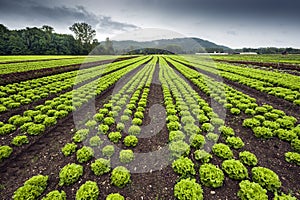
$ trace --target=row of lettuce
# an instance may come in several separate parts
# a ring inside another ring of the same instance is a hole
[[[26,60],[21,60],[25,62],[11,63],[4,63],[0,64],[0,69],[1,73],[0,74],[8,74],[12,73],[25,72],[35,70],[46,69],[53,68],[70,65],[80,64],[84,63],[93,62],[111,59],[115,59],[121,57],[119,56],[110,56],[105,56],[85,57],[75,57],[66,59],[50,60],[45,60],[41,61],[37,60],[33,62],[26,62]]]
[[[210,61],[201,59],[194,57],[186,57],[186,60],[182,57],[175,56],[174,59],[181,62],[185,64],[191,65],[196,68],[222,77],[227,79],[255,89],[262,92],[284,99],[295,104],[296,105],[300,105],[300,80],[299,76],[293,75],[291,74],[265,70],[252,68],[253,67],[246,67],[235,65]]]
[[[208,76],[204,75],[199,72],[169,58],[167,60],[179,71],[194,83],[197,87],[226,108],[233,114],[238,115],[241,113],[246,113],[249,117],[243,121],[243,127],[251,128],[255,136],[259,138],[268,139],[273,137],[277,137],[281,140],[289,142],[294,152],[285,152],[285,158],[286,161],[300,165],[300,125],[297,125],[297,119],[292,116],[287,116],[283,110],[276,109],[271,106],[266,104],[260,106],[256,103],[256,99],[236,90],[231,87]]]
[[[4,113],[6,112],[22,106],[27,105],[36,101],[47,98],[52,95],[55,95],[66,90],[71,89],[79,84],[83,84],[88,81],[107,74],[114,71],[122,68],[133,63],[143,59],[142,57],[123,61],[97,66],[91,68],[78,70],[45,77],[24,81],[18,83],[8,84],[4,86],[0,86],[0,113]]]
[[[168,115],[167,120],[170,137],[170,152],[175,160],[172,164],[173,170],[181,176],[181,180],[174,186],[174,194],[177,199],[203,199],[203,190],[195,176],[199,174],[199,179],[202,185],[213,188],[223,187],[226,174],[230,179],[239,181],[240,189],[237,194],[239,198],[243,200],[250,199],[268,199],[267,191],[275,193],[275,199],[297,199],[291,195],[279,194],[281,182],[277,174],[268,168],[257,166],[258,161],[255,155],[248,151],[240,151],[237,160],[231,148],[239,150],[245,145],[241,138],[236,136],[234,130],[230,127],[224,125],[224,121],[213,110],[198,94],[171,69],[164,60],[160,60],[161,71],[161,79],[164,90],[165,103]],[[209,150],[210,144],[212,147],[212,151],[214,155],[223,160],[220,168],[210,162],[213,156],[203,149]],[[248,171],[245,165],[252,167],[251,171],[252,175],[252,182],[251,183]],[[219,133],[226,143],[216,143],[219,138]],[[198,166],[200,161],[199,173],[196,173],[195,167]],[[194,126],[196,121],[200,125]],[[173,126],[174,122],[179,126]],[[213,140],[213,144],[208,142]],[[195,127],[191,130],[189,127]],[[188,116],[189,120],[186,120]]]
[[[150,57],[144,57],[133,64],[121,69],[101,77],[69,92],[63,94],[50,100],[45,101],[44,104],[36,106],[31,110],[27,110],[21,115],[15,115],[10,117],[6,123],[2,122],[0,124],[0,135],[3,137],[13,137],[10,144],[1,144],[0,149],[0,160],[7,158],[11,155],[13,148],[18,148],[21,146],[30,142],[29,138],[38,135],[43,134],[47,129],[49,127],[55,126],[58,120],[67,117],[69,113],[79,108],[90,100],[99,95],[125,75],[151,59]],[[123,65],[128,65],[128,63],[123,63]]]
[[[157,57],[153,59],[129,80],[120,90],[113,94],[110,100],[102,106],[96,114],[90,119],[86,119],[81,126],[73,134],[72,141],[64,145],[62,152],[64,156],[76,155],[74,162],[66,165],[59,171],[59,186],[72,186],[81,179],[84,174],[84,165],[89,166],[96,176],[101,176],[111,172],[110,178],[111,184],[121,188],[125,187],[130,181],[130,171],[121,164],[131,163],[134,159],[134,154],[132,149],[138,144],[138,140],[137,136],[141,133],[141,126],[143,121],[149,90],[157,59]],[[18,189],[14,194],[13,199],[18,199],[37,198],[43,193],[47,186],[47,182],[48,176],[38,175],[26,181],[23,186]],[[97,182],[92,180],[88,180],[77,189],[76,194],[76,199],[98,199],[101,194]],[[66,199],[67,196],[63,189],[61,191],[55,190],[47,194],[41,199],[50,199],[56,197],[59,199]],[[105,199],[126,199],[120,193],[111,193]],[[29,184],[27,184],[34,180],[41,183],[37,184],[44,185],[43,189],[37,190]],[[115,167],[112,171],[111,159],[114,155],[119,161],[119,163],[114,162]],[[117,144],[122,142],[128,149],[123,150],[117,149]],[[100,158],[94,159],[98,154]],[[120,150],[117,155],[117,150]]]

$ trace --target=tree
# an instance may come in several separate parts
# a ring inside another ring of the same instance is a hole
[[[90,44],[94,37],[95,37],[96,33],[97,32],[93,29],[92,29],[91,25],[88,24],[83,22],[84,23],[74,23],[69,29],[74,32],[76,39],[78,40],[84,45]]]

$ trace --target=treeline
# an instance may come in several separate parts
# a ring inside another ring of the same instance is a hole
[[[0,24],[0,55],[86,55],[92,52],[94,54],[114,54],[113,46],[111,41],[107,38],[103,45],[99,43],[97,39],[94,39],[95,35],[95,30],[92,29],[91,26],[85,23],[75,23],[69,28],[75,33],[75,37],[72,35],[55,33],[53,28],[49,26],[45,25],[40,28],[35,27],[31,28],[27,28],[19,30],[10,30],[2,24]]]

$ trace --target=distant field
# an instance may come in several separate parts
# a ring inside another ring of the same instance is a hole
[[[300,64],[300,55],[298,54],[283,55],[279,54],[269,55],[242,55],[236,54],[238,55],[212,55],[211,58],[216,59],[220,59],[234,61],[241,61],[260,62],[277,63],[296,64]]]

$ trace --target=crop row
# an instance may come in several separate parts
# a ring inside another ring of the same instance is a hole
[[[89,57],[85,58],[85,57],[80,58],[76,57],[72,59],[52,60],[46,61],[26,62],[14,63],[0,64],[0,74],[6,74],[20,72],[24,72],[34,70],[49,68],[53,68],[57,67],[70,65],[79,64],[90,62],[100,61],[104,60],[118,58],[115,56],[96,56],[94,57]]]
[[[18,83],[9,84],[4,86],[0,86],[0,114],[10,109],[16,108],[33,102],[40,99],[46,98],[50,95],[56,94],[62,91],[73,87],[81,83],[94,78],[101,75],[105,75],[115,70],[117,70],[130,64],[138,61],[144,59],[144,57],[140,57],[132,59],[126,60],[113,63],[90,68],[77,71],[68,72],[60,74],[39,78]]]
[[[300,150],[299,152],[300,144],[300,125],[296,125],[298,120],[292,116],[287,116],[284,111],[275,109],[271,106],[266,104],[259,107],[255,99],[234,89],[227,85],[217,81],[194,70],[182,64],[169,59],[166,59],[181,73],[195,84],[198,88],[225,107],[227,109],[234,115],[239,115],[242,111],[250,117],[244,120],[243,126],[251,128],[256,137],[266,139],[274,137],[277,137],[281,140],[290,142],[292,149],[296,152],[287,152],[285,155],[286,161],[294,163],[298,165],[300,164]]]
[[[75,132],[71,142],[66,144],[62,149],[63,155],[68,156],[76,152],[76,162],[65,165],[60,171],[59,176],[59,186],[65,185],[70,186],[79,180],[83,175],[83,164],[90,162],[95,155],[95,150],[98,150],[107,139],[112,143],[101,148],[102,156],[90,164],[91,169],[96,176],[101,176],[111,172],[111,183],[121,188],[125,187],[130,181],[130,171],[121,165],[116,167],[112,170],[111,158],[115,153],[115,149],[113,144],[118,144],[125,132],[129,134],[123,139],[125,146],[132,147],[137,146],[137,132],[132,132],[129,130],[139,129],[138,125],[133,123],[134,119],[143,120],[143,113],[146,106],[149,89],[157,58],[154,58],[135,75],[116,93],[112,96],[110,100],[99,109],[99,112],[94,115],[92,119],[85,121],[83,127]],[[76,199],[98,199],[99,195],[99,188],[97,182],[89,180],[82,184],[76,193]],[[13,199],[24,198],[36,198],[41,195],[44,189],[34,194],[23,190],[27,182],[14,193]],[[130,163],[134,158],[133,150],[121,150],[119,159],[121,163]],[[54,192],[58,195],[63,195],[65,200],[67,195],[62,191],[54,190],[47,194],[45,198],[50,197]],[[107,196],[106,199],[125,199],[122,195],[115,193]],[[131,121],[131,125],[129,129],[125,130],[125,124],[131,116],[136,117]],[[38,175],[28,180],[35,180],[38,176],[41,180],[44,176],[45,185],[47,185],[46,176]],[[79,143],[83,143],[82,147],[78,149]]]
[[[160,60],[161,71],[160,76],[164,90],[164,97],[168,115],[167,120],[171,143],[169,144],[171,155],[176,155],[177,159],[172,163],[172,167],[175,172],[181,176],[180,180],[174,187],[174,194],[177,199],[203,199],[203,191],[201,186],[194,178],[196,174],[195,166],[198,166],[198,162],[193,162],[194,159],[200,161],[201,165],[199,169],[199,177],[201,184],[207,187],[216,188],[224,186],[225,174],[231,179],[240,181],[239,185],[240,189],[237,194],[240,199],[268,199],[267,191],[275,192],[275,199],[285,197],[291,199],[296,199],[292,196],[283,194],[279,195],[278,192],[281,186],[281,182],[277,174],[268,168],[256,166],[258,161],[255,155],[248,151],[243,151],[239,153],[239,160],[235,159],[231,148],[236,149],[240,149],[245,145],[241,138],[235,136],[234,130],[227,126],[223,126],[224,122],[218,118],[217,114],[203,101],[195,91],[170,68],[165,61]],[[219,143],[213,144],[212,149],[213,154],[222,159],[221,169],[216,165],[209,163],[212,157],[211,154],[203,150],[204,145],[212,138],[217,138],[213,141],[218,142],[218,132],[221,132],[222,139],[227,143]],[[195,111],[205,113],[207,118],[206,122],[199,125],[198,132],[190,134],[190,130],[185,128],[188,124],[193,126],[193,122],[192,117]],[[184,126],[181,128],[179,123],[176,129],[170,129],[170,124],[174,122],[179,122],[179,119]],[[245,165],[252,167],[252,182],[249,181],[249,175],[248,170]],[[203,133],[206,133],[206,138],[202,137]],[[216,135],[216,137],[210,137],[210,135]],[[186,110],[181,110],[185,106]],[[169,119],[173,119],[174,121],[168,121]],[[186,121],[187,116],[190,120]]]
[[[28,110],[23,113],[23,115],[16,115],[11,117],[5,125],[3,122],[0,125],[0,134],[5,135],[9,134],[13,132],[17,129],[16,135],[12,140],[11,144],[15,146],[19,146],[29,143],[27,135],[33,136],[42,134],[46,129],[47,127],[54,126],[57,122],[58,119],[66,117],[69,113],[82,106],[82,104],[87,103],[91,99],[100,94],[126,74],[139,66],[149,60],[149,56],[148,58],[137,62],[125,68],[119,70],[115,72],[111,73],[71,91],[63,94],[51,100],[47,100],[43,105],[38,105],[32,110]],[[6,145],[0,147],[0,160],[9,157],[10,153],[12,152],[12,148]],[[6,149],[6,152],[1,150]]]
[[[300,106],[300,80],[299,76],[292,75],[287,73],[283,73],[264,70],[247,67],[242,67],[228,64],[220,63],[212,63],[207,61],[199,60],[192,58],[191,61],[193,66],[202,70],[207,71],[214,74],[217,74],[225,78],[253,88],[259,91],[264,92],[277,97],[282,98],[295,104]],[[182,59],[176,59],[179,60],[184,62]],[[188,62],[184,63],[188,64]]]

